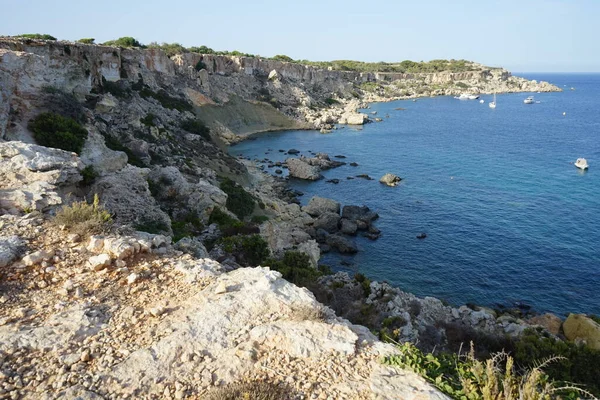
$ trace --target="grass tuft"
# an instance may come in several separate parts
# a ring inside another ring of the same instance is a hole
[[[95,193],[93,203],[89,204],[85,201],[75,202],[70,205],[64,206],[57,212],[53,222],[59,226],[65,226],[70,232],[85,236],[100,233],[106,230],[112,222],[112,218],[110,213],[105,208],[99,204],[99,197]]]

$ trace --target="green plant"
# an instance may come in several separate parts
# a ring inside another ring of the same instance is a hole
[[[144,47],[141,43],[134,38],[132,37],[122,37],[115,40],[108,41],[103,43],[103,45],[109,46],[126,47]]]
[[[134,153],[127,147],[122,144],[119,140],[109,135],[104,135],[105,141],[105,145],[110,149],[116,151],[121,151],[127,154],[129,164],[140,167],[145,167],[144,162]]]
[[[161,220],[152,220],[143,218],[134,225],[135,230],[149,233],[154,234],[163,234],[169,231],[169,225],[165,222]]]
[[[117,81],[109,81],[102,77],[102,85],[101,90],[105,93],[110,93],[114,96],[118,98],[124,98],[129,97],[131,91],[126,88],[121,80]]]
[[[190,47],[188,50],[191,52],[202,54],[214,54],[216,53],[215,50],[204,45],[197,47]]]
[[[364,293],[365,297],[367,297],[371,294],[371,290],[370,286],[371,282],[364,274],[360,273],[356,273],[354,277],[354,280],[359,283],[360,283]]]
[[[201,71],[199,70],[205,69],[207,68],[205,63],[201,60],[200,60],[196,63],[195,67],[196,71]]]
[[[290,62],[294,62],[294,61],[291,57],[284,55],[276,55],[270,59],[277,61]]]
[[[92,184],[98,176],[98,174],[94,169],[92,165],[87,165],[81,172],[82,178],[83,176],[82,183],[84,186],[88,186]]]
[[[191,133],[202,136],[204,139],[209,140],[211,139],[210,133],[210,129],[201,121],[197,119],[187,119],[180,122],[180,127],[185,130]]]
[[[140,122],[147,126],[153,127],[156,126],[155,122],[154,122],[157,117],[152,113],[148,113],[146,116],[140,119]]]
[[[256,215],[251,218],[251,222],[259,225],[269,220],[269,218],[268,216],[260,215]]]
[[[557,358],[549,359],[521,375],[517,374],[514,367],[514,359],[505,353],[501,352],[484,361],[477,360],[474,356],[474,349],[467,356],[458,356],[454,354],[442,354],[437,357],[430,353],[426,355],[411,343],[397,344],[399,354],[386,357],[383,363],[410,369],[422,376],[436,386],[443,392],[456,399],[481,400],[511,400],[515,399],[530,400],[542,400],[554,398],[561,388],[554,386],[542,369],[552,362]]]
[[[235,256],[237,262],[246,266],[256,266],[261,264],[270,256],[270,251],[267,242],[259,235],[256,234],[247,236],[242,235],[226,237],[222,239],[223,250]]]
[[[341,103],[339,101],[335,99],[330,97],[331,98],[327,98],[323,101],[328,105],[333,105]]]
[[[88,134],[87,130],[81,126],[78,122],[71,118],[67,118],[57,114],[51,113],[42,113],[29,122],[28,127],[34,134],[34,137],[37,143],[44,146],[51,147],[73,152],[80,153],[87,138]]]
[[[86,235],[99,233],[106,229],[112,221],[111,215],[104,207],[99,204],[99,197],[95,193],[92,204],[89,204],[85,201],[75,202],[70,205],[64,206],[57,212],[53,220],[56,225],[60,226],[64,226],[70,231],[82,235]]]
[[[41,34],[37,33],[35,34],[25,34],[17,35],[16,37],[29,39],[48,40],[55,41],[58,39],[57,38],[48,34]]]
[[[295,284],[302,286],[306,286],[315,282],[320,277],[324,275],[324,271],[312,267],[309,256],[304,253],[296,251],[286,251],[280,260],[271,259],[266,262],[271,268],[281,273],[283,278]]]
[[[188,212],[181,216],[176,219],[172,219],[171,223],[171,227],[173,231],[173,241],[176,242],[185,237],[190,237],[195,236],[200,234],[204,228],[204,226],[201,221],[199,217],[193,212]]]
[[[238,221],[226,213],[222,211],[219,207],[215,207],[211,213],[209,217],[209,224],[217,223],[221,229],[225,227],[230,226],[239,221]]]
[[[456,82],[455,85],[456,86],[462,89],[467,89],[469,86],[466,84],[462,82]]]
[[[76,41],[79,43],[86,44],[94,44],[95,40],[94,38],[83,38]]]
[[[278,400],[292,398],[292,393],[290,389],[285,386],[273,384],[268,382],[261,382],[256,381],[252,382],[248,382],[228,384],[224,386],[214,388],[209,391],[204,398],[207,400]]]
[[[151,42],[147,47],[152,49],[153,48],[159,49],[165,52],[168,57],[171,57],[178,54],[182,54],[188,52],[188,51],[185,47],[178,43],[165,43],[159,44],[155,42]]]
[[[249,215],[253,212],[256,202],[253,196],[247,192],[240,186],[228,178],[226,178],[221,182],[220,187],[228,196],[226,203],[227,209],[236,215],[238,218],[242,219]]]

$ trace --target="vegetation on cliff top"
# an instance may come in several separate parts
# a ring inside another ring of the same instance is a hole
[[[36,33],[34,34],[25,34],[17,35],[16,37],[28,39],[47,40],[57,41],[57,38],[48,34],[42,34]]]

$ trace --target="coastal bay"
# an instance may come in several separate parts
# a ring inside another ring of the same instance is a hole
[[[566,89],[563,93],[532,93],[540,104],[523,105],[524,94],[498,95],[498,109],[492,111],[484,104],[445,97],[372,104],[367,113],[375,111],[384,122],[365,125],[362,129],[344,128],[325,135],[318,132],[296,131],[266,134],[230,148],[231,154],[282,162],[287,156],[277,150],[296,148],[309,157],[309,151],[346,156],[345,162],[358,162],[358,168],[348,165],[324,172],[325,179],[315,182],[290,180],[291,187],[305,193],[300,199],[303,205],[314,195],[332,198],[345,204],[363,203],[381,214],[376,226],[384,232],[377,242],[357,237],[361,251],[353,257],[325,254],[321,261],[342,270],[359,271],[376,280],[383,280],[419,295],[432,295],[456,304],[472,303],[488,305],[526,303],[538,311],[549,311],[562,315],[571,312],[600,313],[600,300],[595,295],[600,259],[594,244],[600,240],[598,214],[598,178],[593,168],[586,172],[579,171],[570,163],[579,157],[586,157],[590,163],[600,155],[597,138],[598,117],[592,112],[600,83],[599,75],[527,75],[528,79],[544,79]],[[405,178],[397,188],[384,187],[376,180],[388,171]],[[369,174],[374,182],[354,177],[360,174]],[[420,241],[414,236],[427,231],[427,239]],[[340,179],[340,184],[327,183],[327,179]]]

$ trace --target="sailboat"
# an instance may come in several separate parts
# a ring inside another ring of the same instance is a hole
[[[495,109],[496,107],[496,95],[494,92],[494,97],[493,101],[488,104],[490,108]]]

